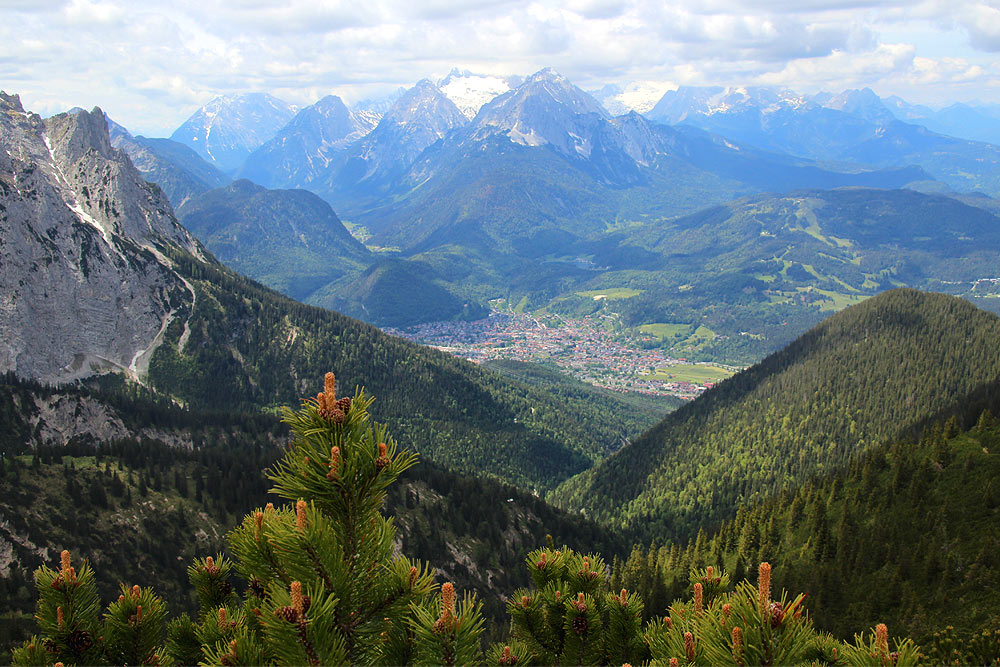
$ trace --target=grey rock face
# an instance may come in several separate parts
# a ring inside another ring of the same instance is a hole
[[[283,101],[265,93],[250,93],[217,97],[197,111],[171,135],[170,139],[186,144],[219,169],[228,173],[234,172],[251,152],[273,137],[294,115],[295,109]]]
[[[550,147],[570,159],[582,163],[606,182],[616,184],[634,183],[639,177],[639,166],[648,167],[662,154],[668,153],[672,149],[670,138],[665,138],[643,118],[635,113],[611,119],[607,110],[594,98],[551,69],[544,69],[528,78],[520,87],[487,103],[476,116],[471,141],[483,141],[499,135],[516,144],[532,147]]]
[[[324,174],[336,153],[370,132],[376,125],[369,116],[350,111],[339,97],[330,95],[303,109],[272,139],[251,153],[240,170],[239,176],[269,188],[283,188],[306,187],[314,180]]]
[[[452,129],[466,125],[468,120],[453,102],[449,99],[429,80],[422,80],[400,97],[385,114],[375,129],[355,145],[354,152],[365,165],[363,178],[376,177],[380,174],[395,171],[400,166],[409,166],[424,149],[447,135]]]
[[[102,111],[61,114],[45,121],[24,111],[17,97],[0,94],[0,370],[50,382],[64,381],[109,369],[124,370],[140,378],[167,324],[190,304],[193,294],[158,252],[167,243],[200,255],[198,243],[175,221],[168,202],[158,188],[145,182],[123,152],[112,148]]]

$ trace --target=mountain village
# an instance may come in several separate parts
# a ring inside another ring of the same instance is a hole
[[[684,399],[693,399],[717,383],[711,380],[689,381],[681,379],[662,379],[654,375],[657,369],[696,366],[722,371],[719,380],[740,369],[736,367],[721,367],[711,363],[693,363],[684,358],[674,358],[662,349],[644,349],[639,339],[622,333],[613,315],[596,314],[577,319],[552,315],[540,316],[508,310],[492,310],[488,318],[467,322],[463,321],[426,323],[401,330],[389,328],[383,330],[411,341],[430,346],[478,364],[493,360],[510,360],[555,365],[560,370],[582,381],[596,386],[623,392],[636,392],[654,396],[673,396]]]

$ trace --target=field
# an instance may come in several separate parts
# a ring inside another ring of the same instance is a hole
[[[662,341],[664,341],[676,338],[687,337],[691,332],[692,326],[687,324],[663,323],[652,323],[639,326],[639,330],[643,333],[657,337]]]
[[[675,365],[659,368],[647,377],[666,381],[687,382],[700,385],[709,382],[718,382],[733,375],[734,371],[719,366],[708,364],[675,364]]]
[[[828,311],[838,311],[851,305],[859,303],[869,297],[869,295],[863,295],[847,294],[815,288],[811,289],[825,296],[833,303],[825,302],[820,303],[821,310]]]
[[[582,297],[588,297],[597,300],[605,299],[610,300],[631,298],[643,293],[639,290],[628,288],[608,288],[610,289],[584,291],[576,292],[575,294]]]

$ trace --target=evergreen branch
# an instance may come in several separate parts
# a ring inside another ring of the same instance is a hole
[[[316,652],[315,648],[308,638],[306,621],[303,619],[299,622],[298,627],[300,640],[309,659],[309,664],[315,666],[321,665],[322,663]]]
[[[386,598],[377,606],[372,609],[364,616],[358,618],[350,623],[349,626],[352,630],[357,627],[369,621],[372,617],[388,608],[400,598],[404,594],[404,589],[399,589]]]
[[[307,541],[304,548],[312,561],[317,575],[322,579],[324,584],[327,589],[332,590],[334,587],[329,575],[322,564],[318,557],[318,555],[312,545]]]

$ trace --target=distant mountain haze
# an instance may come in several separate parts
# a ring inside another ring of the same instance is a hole
[[[265,93],[247,93],[218,97],[197,111],[171,135],[171,139],[187,145],[223,172],[232,172],[238,168],[251,152],[269,139],[294,116],[294,107],[277,98]]]

